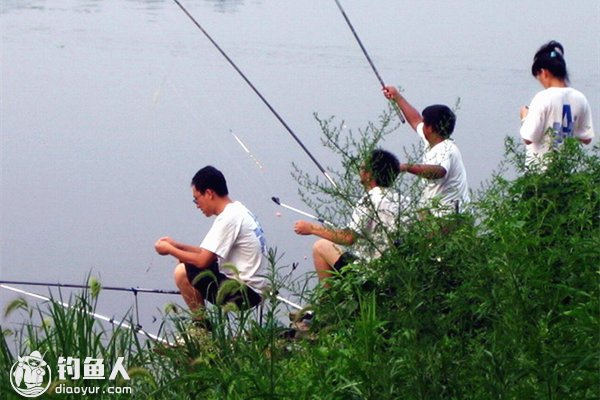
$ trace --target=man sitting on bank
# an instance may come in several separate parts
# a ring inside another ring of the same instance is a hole
[[[222,304],[233,302],[240,308],[252,308],[261,302],[261,294],[268,284],[265,277],[267,248],[263,229],[254,215],[241,203],[230,198],[225,178],[221,172],[212,166],[206,166],[198,171],[193,178],[191,184],[194,204],[203,212],[206,217],[217,216],[212,226],[199,247],[178,242],[168,237],[162,237],[154,244],[158,254],[174,256],[180,262],[175,268],[174,274],[175,282],[190,310],[200,319],[198,311],[205,306],[205,300],[215,304],[219,287],[227,280],[237,280],[240,284],[240,290],[228,293]],[[207,270],[213,272],[196,279],[201,273]],[[231,264],[236,270],[227,267]]]
[[[391,245],[387,234],[398,229],[398,223],[400,208],[408,202],[395,190],[391,187],[399,173],[399,161],[393,154],[384,150],[376,149],[370,155],[360,170],[360,180],[367,193],[357,204],[353,211],[350,223],[346,228],[334,229],[318,224],[302,220],[296,222],[294,228],[295,233],[302,235],[315,235],[321,238],[313,246],[313,258],[314,266],[320,281],[330,277],[334,271],[340,271],[342,267],[359,260],[368,262],[381,256],[381,252]],[[342,246],[352,246],[351,250],[343,251]]]

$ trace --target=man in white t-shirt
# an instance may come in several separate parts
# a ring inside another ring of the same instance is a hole
[[[215,221],[199,247],[177,242],[168,237],[159,238],[154,247],[160,255],[170,255],[180,260],[174,271],[175,281],[186,303],[193,313],[205,306],[205,299],[216,305],[217,292],[222,283],[229,280],[234,280],[240,283],[240,290],[228,293],[222,304],[233,302],[241,308],[253,307],[260,303],[262,291],[267,287],[268,283],[265,277],[267,248],[263,230],[254,215],[241,203],[233,200],[229,197],[226,181],[222,173],[212,166],[206,166],[196,173],[191,184],[194,204],[208,217],[216,216]],[[208,270],[213,274],[202,274]]]
[[[444,105],[433,105],[425,108],[421,115],[398,91],[395,87],[388,86],[383,89],[385,97],[396,102],[411,126],[419,135],[424,145],[424,154],[421,164],[412,164],[404,163],[399,166],[401,171],[410,173],[426,179],[426,184],[419,203],[420,208],[429,210],[433,214],[437,216],[444,216],[463,209],[470,202],[467,176],[460,151],[450,138],[454,129],[456,118],[454,112],[448,107]]]
[[[346,228],[336,229],[302,220],[296,222],[294,228],[295,233],[302,235],[315,235],[321,238],[313,246],[313,258],[314,266],[320,281],[330,277],[333,271],[340,271],[342,267],[359,260],[368,262],[381,256],[381,252],[393,245],[393,233],[399,230],[399,225],[406,222],[404,218],[400,217],[401,209],[408,205],[408,201],[395,190],[392,186],[399,172],[399,161],[393,154],[383,150],[377,149],[372,152],[365,164],[361,167],[360,174],[361,182],[367,192],[357,204],[353,211],[350,223]]]

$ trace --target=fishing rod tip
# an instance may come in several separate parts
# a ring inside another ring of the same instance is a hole
[[[272,201],[279,205],[281,204],[280,201],[281,200],[277,197],[271,197]]]

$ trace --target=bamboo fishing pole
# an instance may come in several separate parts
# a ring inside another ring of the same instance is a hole
[[[382,78],[374,64],[366,49],[358,35],[355,29],[346,13],[339,0],[335,0],[335,1],[347,24],[360,47],[363,53],[372,69],[378,80],[383,90],[386,86]],[[396,103],[397,102],[392,102],[393,105],[402,123],[406,122],[405,118],[402,112]]]
[[[267,107],[278,120],[297,143],[304,151],[330,183],[337,188],[337,185],[325,169],[302,142],[280,115],[248,78],[218,44],[210,35],[179,1],[180,0],[173,0],[219,52],[242,78]]]

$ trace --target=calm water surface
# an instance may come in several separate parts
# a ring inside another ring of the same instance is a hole
[[[292,161],[316,176],[319,171],[268,110],[216,50],[174,3],[166,0],[78,1],[3,0],[0,13],[1,45],[1,279],[82,283],[90,272],[105,284],[175,289],[171,277],[173,260],[155,255],[152,243],[166,234],[180,240],[198,244],[212,222],[193,207],[189,183],[196,170],[209,163],[221,168],[228,179],[231,194],[256,212],[274,246],[284,255],[281,264],[301,263],[293,276],[301,278],[311,269],[310,247],[314,239],[295,236],[291,228],[297,216],[278,208],[269,198],[277,196],[287,203],[303,209],[291,171]],[[600,126],[599,49],[600,3],[595,0],[561,1],[472,1],[344,0],[344,6],[386,83],[402,86],[406,96],[418,109],[434,103],[460,104],[455,139],[461,149],[473,190],[492,175],[502,157],[504,137],[518,135],[518,111],[540,88],[529,72],[531,57],[540,44],[554,38],[564,43],[573,86],[585,92],[593,108],[593,118]],[[386,105],[375,77],[332,0],[210,0],[182,2],[259,89],[322,164],[337,167],[339,160],[320,145],[322,135],[312,115],[335,116],[353,130],[375,121]],[[118,316],[133,302],[130,295],[112,294],[100,304],[100,312]],[[417,142],[405,125],[385,142],[385,147],[399,154]],[[152,318],[166,301],[179,301],[178,297],[143,296],[143,319],[152,331]],[[231,134],[239,136],[255,158],[250,157]],[[4,304],[15,296],[1,290],[0,302]]]

